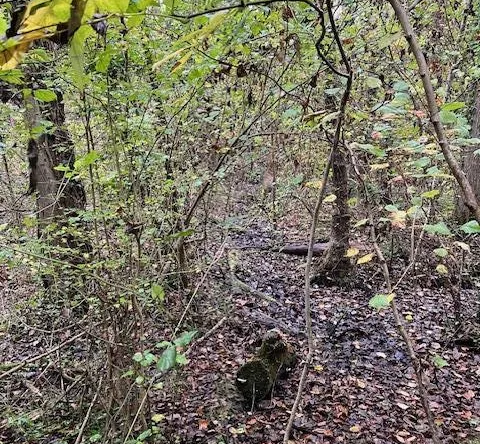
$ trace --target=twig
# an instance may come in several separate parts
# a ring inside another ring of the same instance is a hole
[[[195,347],[209,337],[217,330],[223,325],[227,318],[227,316],[225,316],[219,320],[216,324],[201,337],[197,340],[186,350],[185,354],[189,354],[194,347]]]

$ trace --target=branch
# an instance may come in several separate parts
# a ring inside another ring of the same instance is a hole
[[[179,14],[171,14],[171,18],[172,17],[184,20],[190,20],[194,18],[206,15],[224,11],[228,11],[238,9],[243,9],[250,6],[267,6],[271,4],[278,3],[285,3],[287,0],[258,0],[260,1],[245,2],[241,2],[237,4],[233,5],[227,5],[198,12],[193,13],[185,15]],[[309,5],[313,9],[319,14],[323,15],[323,11],[316,5],[312,1],[308,0],[289,0],[290,3],[303,3]]]
[[[450,170],[457,182],[465,198],[465,204],[474,215],[477,221],[480,222],[480,207],[474,191],[464,172],[462,170],[451,149],[445,133],[444,128],[440,120],[438,106],[436,102],[436,95],[432,84],[428,67],[421,48],[406,11],[399,0],[389,0],[390,3],[403,30],[406,39],[416,59],[419,68],[419,72],[423,85],[426,97],[430,120],[434,128],[441,149]]]

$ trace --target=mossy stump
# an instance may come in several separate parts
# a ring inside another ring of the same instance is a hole
[[[266,398],[270,393],[277,378],[283,376],[294,366],[296,359],[293,349],[278,330],[272,330],[267,332],[258,351],[255,356],[241,367],[237,374],[236,384],[239,390],[249,404],[254,404]]]

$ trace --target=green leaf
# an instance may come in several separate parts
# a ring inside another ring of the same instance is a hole
[[[42,102],[51,102],[57,100],[57,96],[55,92],[51,90],[47,89],[38,89],[33,91],[33,94],[36,99]]]
[[[123,13],[127,11],[129,0],[95,0],[95,4],[100,12],[109,13]]]
[[[480,227],[479,223],[475,220],[471,220],[460,227],[461,230],[465,233],[469,234],[473,234],[480,233]]]
[[[19,85],[23,83],[23,74],[21,70],[17,69],[10,69],[12,70],[0,71],[0,81],[3,81],[8,83],[13,84]]]
[[[447,250],[444,248],[438,248],[434,250],[434,254],[438,256],[443,258],[449,255],[448,250]]]
[[[393,34],[387,34],[382,37],[379,39],[377,44],[379,49],[383,49],[389,46],[398,40],[402,37],[402,33],[403,32],[399,31]]]
[[[428,157],[423,157],[413,162],[413,165],[418,168],[424,168],[430,165],[431,161],[432,160]]]
[[[69,20],[71,13],[72,8],[71,6],[71,2],[69,1],[55,1],[57,2],[52,2],[51,8],[53,15],[57,18],[59,22],[66,22]]]
[[[139,435],[136,439],[136,443],[141,443],[151,436],[152,436],[152,431],[151,429],[147,429]]]
[[[387,154],[386,154],[385,150],[383,150],[377,147],[370,144],[357,144],[357,145],[360,149],[364,150],[373,155],[380,158],[386,157]]]
[[[161,414],[156,414],[152,416],[151,420],[156,423],[163,421],[165,419],[165,415]]]
[[[176,350],[175,346],[171,345],[165,349],[157,363],[157,369],[164,372],[170,369],[175,366],[176,360]]]
[[[431,234],[437,234],[442,235],[451,236],[452,234],[450,230],[443,221],[438,223],[433,225],[429,224],[425,225],[425,231]]]
[[[143,384],[144,381],[144,377],[140,375],[136,377],[135,382],[138,386],[139,385]]]
[[[300,115],[301,113],[300,109],[298,108],[289,108],[283,112],[283,118],[294,118]]]
[[[132,359],[136,362],[139,362],[143,360],[143,354],[141,352],[137,352],[133,355]]]
[[[189,362],[185,355],[186,354],[177,353],[176,359],[176,363],[180,365],[185,365]]]
[[[174,340],[174,344],[177,346],[181,346],[182,347],[188,345],[192,340],[197,333],[196,329],[191,331],[185,332],[178,338]]]
[[[89,167],[91,165],[97,160],[100,158],[100,154],[96,151],[95,150],[91,150],[91,151],[77,159],[74,163],[74,170],[78,170]]]
[[[362,226],[366,225],[369,221],[369,220],[370,219],[367,218],[363,219],[355,223],[354,227],[356,228]]]
[[[443,264],[438,264],[436,268],[436,270],[439,274],[443,275],[447,275],[448,273],[448,268]]]
[[[441,108],[442,110],[449,111],[454,111],[465,107],[465,102],[451,102],[453,103],[444,104]]]
[[[325,203],[333,203],[337,198],[338,197],[334,194],[330,194],[330,195],[325,197],[323,201]]]
[[[396,81],[393,85],[393,87],[394,91],[399,92],[408,92],[409,90],[409,84],[404,81],[400,80],[401,81]]]
[[[398,212],[399,210],[397,206],[395,205],[390,204],[385,206],[385,210],[389,212]]]
[[[441,369],[442,368],[449,365],[447,361],[441,356],[437,354],[432,358],[433,363],[436,367]]]
[[[165,298],[165,293],[164,289],[161,285],[154,283],[153,285],[152,283],[151,290],[152,298],[161,302],[163,302]]]
[[[95,34],[95,32],[89,24],[81,25],[71,39],[70,49],[69,53],[74,74],[74,82],[76,86],[82,89],[86,84],[87,80],[84,74],[84,50],[86,39],[90,36]]]
[[[385,294],[378,294],[371,298],[369,302],[369,306],[378,310],[385,309],[389,307],[391,302],[394,298],[394,294],[387,295]]]
[[[452,111],[444,110],[440,110],[439,115],[441,123],[446,125],[451,124],[455,124],[457,121],[457,117]]]
[[[380,79],[376,77],[369,76],[368,78],[367,76],[366,83],[367,87],[371,89],[374,89],[382,87],[382,83]]]
[[[106,73],[110,64],[114,51],[112,47],[107,47],[99,56],[95,66],[95,70],[98,72],[102,73]]]
[[[423,192],[421,196],[427,199],[432,199],[440,195],[440,191],[438,190],[429,190],[431,191]]]
[[[0,16],[0,39],[4,40],[2,39],[4,38],[7,28],[8,30],[8,24],[4,17],[2,16]]]

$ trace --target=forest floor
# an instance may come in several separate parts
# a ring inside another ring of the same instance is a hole
[[[380,279],[365,278],[375,273],[375,265],[356,279],[358,284],[347,288],[313,286],[312,295],[313,327],[317,349],[308,376],[300,412],[294,426],[292,443],[428,443],[428,427],[420,401],[412,367],[390,311],[377,311],[368,306],[369,298],[382,290]],[[165,415],[167,442],[196,443],[254,443],[265,444],[282,442],[283,434],[296,393],[302,365],[298,365],[292,376],[277,383],[271,399],[263,401],[252,410],[242,402],[234,386],[236,370],[255,353],[255,347],[269,326],[263,321],[274,318],[280,330],[284,330],[300,356],[305,355],[306,339],[302,332],[304,323],[303,304],[303,274],[305,259],[265,250],[241,249],[237,276],[251,287],[273,297],[275,302],[267,302],[248,292],[240,295],[224,292],[231,308],[220,328],[192,349],[189,355],[190,363],[174,394],[159,396],[156,408]],[[480,353],[453,344],[452,298],[447,290],[434,285],[429,288],[408,280],[397,289],[397,298],[403,314],[408,318],[407,327],[422,361],[432,409],[437,424],[444,434],[443,443],[468,443],[467,437],[480,436]],[[301,237],[299,233],[284,226],[278,232],[263,225],[254,225],[233,237],[232,246],[281,244]],[[464,317],[472,316],[479,307],[478,291],[462,291]],[[448,362],[447,366],[437,370],[431,360],[437,354]]]
[[[164,389],[154,391],[151,400],[151,414],[163,415],[158,443],[259,444],[280,443],[296,393],[302,365],[298,365],[287,379],[277,381],[271,398],[252,408],[244,403],[235,387],[236,372],[253,354],[265,332],[275,326],[284,332],[300,358],[306,354],[306,338],[304,334],[303,278],[305,258],[290,256],[272,250],[249,247],[278,246],[306,239],[294,216],[287,215],[274,226],[262,220],[240,224],[226,239],[226,252],[235,255],[236,276],[250,287],[274,299],[269,302],[254,292],[233,290],[226,259],[212,268],[194,303],[187,323],[201,332],[188,351],[189,364],[170,373],[164,382]],[[382,280],[373,261],[359,270],[350,287],[312,287],[312,312],[316,349],[291,439],[293,443],[357,443],[374,444],[431,442],[412,367],[390,310],[376,311],[368,305],[370,298],[382,290]],[[443,443],[470,443],[473,437],[480,437],[480,351],[454,343],[452,296],[449,291],[426,272],[420,280],[408,276],[396,290],[398,303],[422,363],[436,424],[443,431]],[[56,421],[68,428],[68,410],[59,410],[62,394],[48,415],[40,408],[57,388],[59,368],[49,359],[36,361],[1,381],[5,388],[0,396],[0,443],[64,443],[56,427],[48,421]],[[57,337],[45,334],[41,327],[47,324],[41,317],[24,316],[25,310],[38,311],[40,305],[28,302],[35,289],[23,271],[2,269],[0,279],[2,325],[9,325],[0,331],[0,357],[2,362],[18,361],[36,355],[77,334],[75,327],[62,329]],[[479,309],[478,289],[466,289],[461,292],[464,319],[470,319]],[[82,338],[58,352],[68,356],[72,363],[66,374],[74,374],[75,360],[81,361],[86,345]],[[159,340],[169,336],[172,326],[158,332],[152,322],[150,335]],[[438,369],[433,362],[434,355],[442,356],[448,364]],[[16,310],[24,314],[12,318]],[[75,408],[76,403],[70,399],[70,408]],[[398,276],[404,270],[397,265]]]

